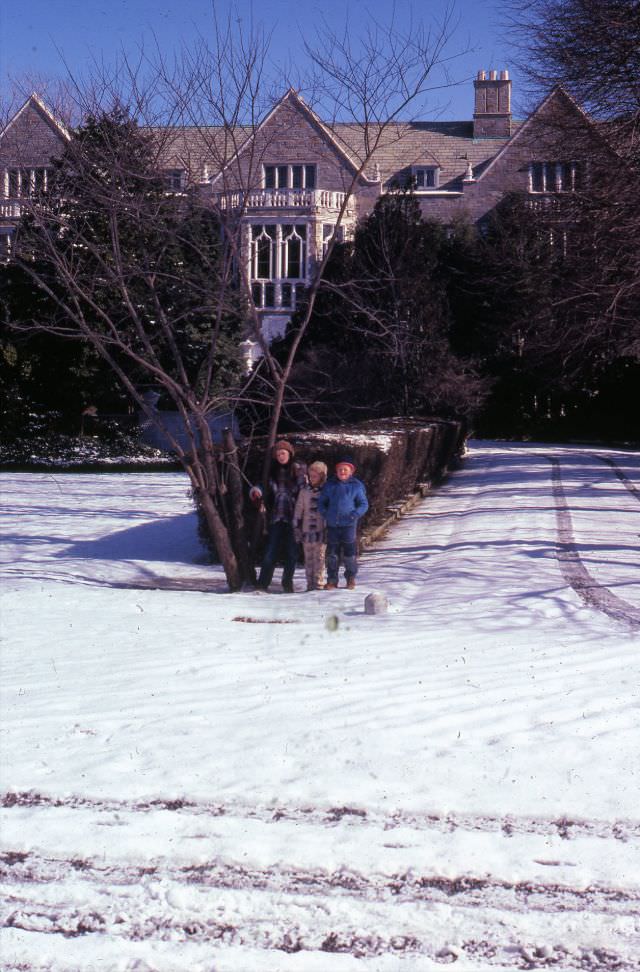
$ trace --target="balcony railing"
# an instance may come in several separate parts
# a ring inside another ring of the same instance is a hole
[[[20,218],[22,211],[22,206],[20,202],[14,199],[9,199],[5,198],[5,199],[0,200],[0,218]]]
[[[322,210],[339,211],[345,201],[345,193],[331,190],[283,189],[265,189],[247,192],[239,191],[224,192],[215,194],[215,202],[220,209],[226,211],[244,210],[247,212],[269,210],[284,210],[288,209],[309,211]]]

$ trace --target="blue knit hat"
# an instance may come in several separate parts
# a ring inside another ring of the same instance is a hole
[[[341,457],[336,463],[336,468],[338,465],[345,464],[351,466],[354,473],[356,469],[356,465],[352,457],[346,456],[347,457]]]

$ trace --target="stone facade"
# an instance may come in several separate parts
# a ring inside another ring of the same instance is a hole
[[[32,95],[12,118],[0,134],[0,260],[10,255],[12,235],[22,210],[21,200],[41,189],[45,189],[52,160],[59,156],[69,135],[64,126],[56,120],[36,95]]]
[[[515,121],[511,113],[511,83],[506,72],[480,72],[474,83],[474,111],[472,121],[410,122],[369,128],[353,123],[325,124],[292,89],[286,93],[256,130],[239,128],[231,134],[215,128],[156,129],[159,163],[172,190],[198,190],[222,220],[239,220],[242,228],[242,262],[269,338],[281,332],[338,222],[339,239],[350,236],[358,219],[368,214],[381,194],[411,184],[424,216],[449,224],[461,216],[480,223],[508,192],[542,195],[574,188],[576,163],[569,148],[558,149],[558,141],[566,143],[566,132],[577,127],[596,133],[592,124],[563,90],[555,89],[525,122]],[[0,134],[0,237],[5,253],[20,210],[20,198],[46,180],[46,167],[61,150],[68,134],[35,95],[31,97]],[[376,144],[373,155],[365,150],[365,136]]]

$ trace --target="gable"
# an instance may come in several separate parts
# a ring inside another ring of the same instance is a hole
[[[593,123],[562,88],[556,86],[514,134],[480,175],[478,181],[489,179],[494,168],[504,169],[511,162],[517,166],[535,160],[548,160],[565,158],[584,151],[587,142],[591,145],[597,140],[603,149],[606,145]]]
[[[343,146],[294,92],[290,90],[274,108],[256,130],[246,140],[237,153],[223,169],[214,180],[214,188],[243,186],[250,189],[262,184],[263,166],[300,164],[315,165],[317,169],[317,184],[327,189],[342,190],[350,184],[357,171],[357,166]]]
[[[64,127],[59,123],[36,97],[32,95],[8,123],[0,135],[0,164],[7,166],[47,166],[53,158],[60,155],[69,136]]]

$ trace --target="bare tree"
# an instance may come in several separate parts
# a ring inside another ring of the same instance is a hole
[[[372,207],[381,188],[377,171],[377,159],[390,145],[402,139],[408,132],[407,122],[425,106],[425,101],[434,88],[433,73],[444,62],[451,29],[450,16],[447,12],[442,22],[434,26],[433,31],[426,31],[421,24],[411,24],[404,30],[396,28],[393,18],[386,25],[370,19],[360,35],[355,35],[346,27],[339,33],[326,24],[318,33],[315,43],[306,43],[306,53],[314,67],[311,83],[314,106],[338,142],[342,144],[354,164],[351,178],[344,186],[344,197],[330,238],[316,267],[308,290],[304,313],[298,318],[279,377],[270,426],[269,444],[274,442],[293,366],[313,315],[316,300],[324,279],[327,265],[337,241],[343,237],[343,226],[356,188],[369,177],[372,188]]]
[[[233,544],[229,529],[239,513],[228,508],[228,471],[213,438],[208,416],[228,406],[228,391],[241,395],[240,336],[240,314],[231,284],[230,256],[221,243],[218,227],[196,197],[167,193],[155,166],[156,143],[121,108],[89,119],[73,133],[44,190],[22,200],[25,211],[16,244],[15,263],[49,299],[47,316],[12,321],[17,329],[35,330],[87,342],[119,379],[133,401],[162,430],[188,474],[231,587],[237,589],[250,571],[245,544]],[[183,420],[181,433],[164,423],[144,394],[149,387],[161,390]]]
[[[636,0],[558,0],[511,0],[511,26],[521,54],[521,68],[532,84],[536,93],[559,83],[595,118],[615,124],[617,148],[624,157],[638,160],[640,128],[640,9]]]
[[[556,250],[561,239],[562,270],[545,339],[550,355],[567,362],[569,369],[579,370],[581,358],[595,356],[605,362],[617,357],[640,358],[640,205],[636,188],[640,166],[640,7],[635,0],[535,0],[510,2],[512,28],[520,50],[520,65],[537,97],[558,85],[575,102],[573,111],[542,112],[532,137],[547,141],[549,164],[574,166],[574,191],[537,212],[531,230],[555,235]]]
[[[331,239],[316,259],[306,295],[304,314],[298,318],[285,360],[278,360],[262,330],[260,313],[253,296],[245,218],[253,191],[261,186],[262,168],[272,136],[268,123],[275,93],[267,71],[268,39],[261,30],[244,29],[231,16],[224,22],[214,21],[212,40],[201,42],[172,62],[142,53],[135,63],[123,58],[116,70],[97,72],[85,83],[76,79],[72,90],[86,122],[72,134],[48,194],[25,199],[26,214],[16,250],[18,264],[57,308],[52,318],[13,323],[88,342],[118,377],[133,400],[155,422],[161,421],[145,401],[144,386],[159,387],[182,417],[187,446],[167,428],[162,429],[189,476],[232,590],[254,575],[242,520],[240,474],[231,440],[225,453],[214,444],[208,419],[212,412],[241,402],[266,401],[270,414],[266,460],[278,433],[294,361],[305,336],[328,259],[350,213],[355,189],[365,184],[374,198],[381,188],[371,168],[379,151],[404,135],[404,123],[429,94],[431,72],[442,59],[448,36],[448,22],[430,36],[416,27],[402,34],[393,26],[371,25],[362,39],[325,30],[307,53],[315,67],[309,88],[328,123],[313,120],[341,145],[349,164]],[[244,380],[238,362],[239,324],[261,347],[260,365]],[[186,182],[167,193],[158,174],[173,159],[179,160]]]

